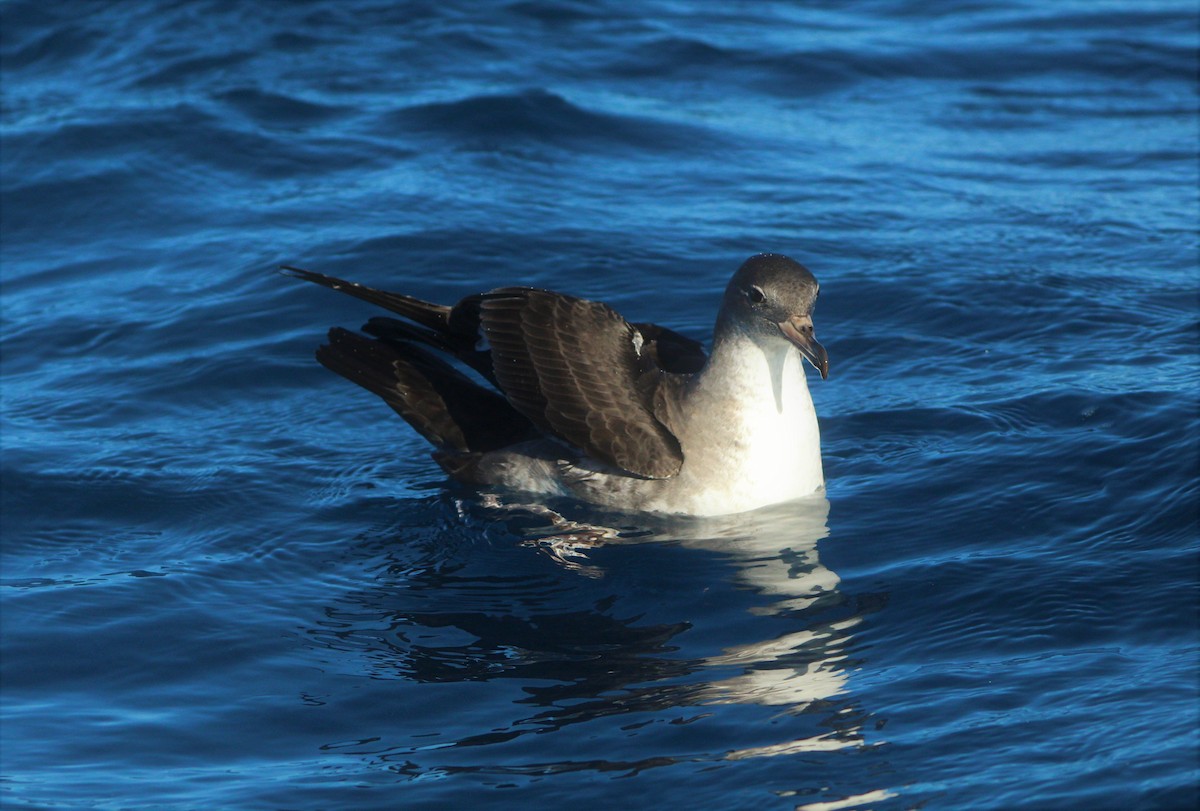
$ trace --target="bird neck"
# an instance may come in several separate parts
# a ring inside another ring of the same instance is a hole
[[[807,385],[799,354],[782,336],[777,340],[757,338],[731,323],[719,323],[715,331],[713,349],[708,363],[699,376],[699,388],[726,398],[738,400],[756,400],[771,394],[776,410],[781,413],[788,404],[790,390],[801,386],[807,394]]]

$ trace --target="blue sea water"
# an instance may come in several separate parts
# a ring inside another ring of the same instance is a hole
[[[1189,809],[1200,800],[1198,204],[1197,5],[1166,0],[760,2],[380,1],[35,3],[0,4],[3,540],[0,802],[5,808],[200,808]],[[374,312],[361,303],[274,273],[285,262],[440,301],[511,283],[570,290],[705,340],[725,281],[746,256],[769,249],[803,260],[823,284],[816,331],[832,357],[830,380],[810,379],[821,422],[829,498],[711,522],[613,514],[567,504],[559,521],[533,508],[497,510],[478,494],[448,485],[419,438],[381,402],[316,365],[311,353],[331,325],[354,327]]]

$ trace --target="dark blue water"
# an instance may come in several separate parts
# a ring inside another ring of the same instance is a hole
[[[1193,2],[1113,0],[810,3],[564,2],[14,2],[2,5],[3,700],[0,798],[5,808],[235,808],[1170,809],[1195,807],[1200,776],[1198,239],[1197,8]],[[822,430],[829,500],[705,523],[568,509],[566,519],[615,531],[574,530],[532,510],[496,512],[469,491],[449,488],[418,437],[378,400],[318,367],[311,354],[329,326],[361,324],[369,307],[272,272],[286,262],[438,300],[515,282],[568,290],[706,339],[723,284],[745,256],[770,249],[800,258],[823,282],[816,328],[833,361],[830,381],[811,380]]]

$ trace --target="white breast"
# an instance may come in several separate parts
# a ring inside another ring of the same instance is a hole
[[[687,397],[686,412],[678,433],[685,456],[684,468],[671,489],[668,510],[703,515],[731,514],[812,494],[824,487],[818,423],[799,353],[786,344],[769,357],[756,343],[746,340],[717,356]]]

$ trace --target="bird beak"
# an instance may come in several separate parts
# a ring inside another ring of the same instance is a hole
[[[814,329],[811,315],[793,316],[782,322],[778,323],[778,327],[786,338],[797,347],[800,352],[821,374],[822,379],[827,379],[829,368],[828,356],[826,350],[814,337]]]

